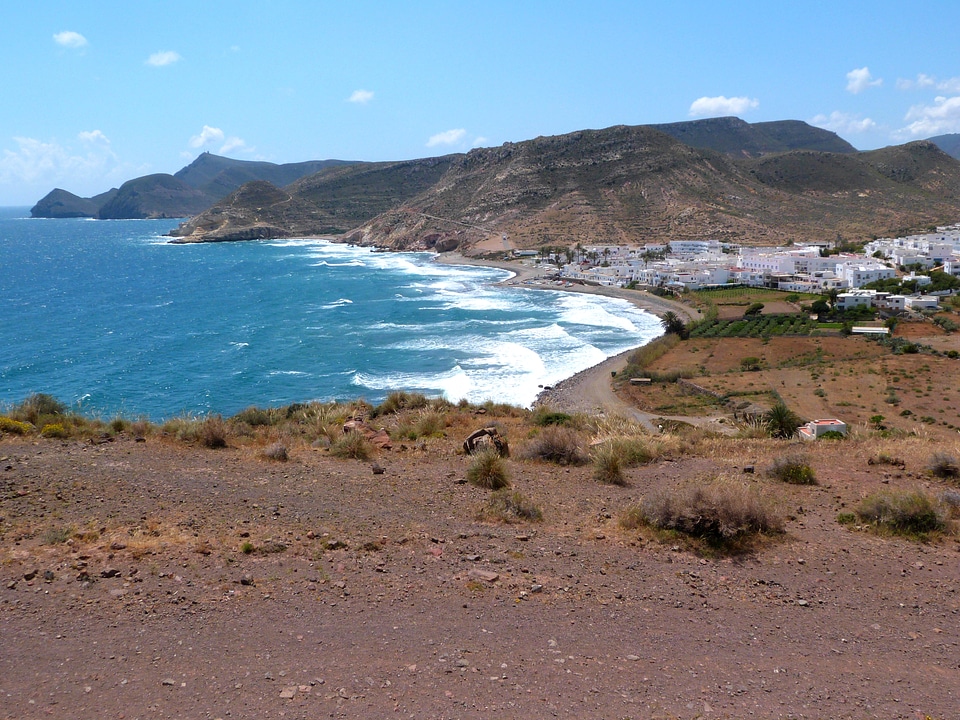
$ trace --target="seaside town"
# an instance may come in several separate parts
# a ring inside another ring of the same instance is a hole
[[[791,293],[828,294],[834,297],[837,309],[872,308],[886,315],[937,309],[940,297],[953,294],[954,288],[941,288],[933,282],[938,272],[960,279],[960,223],[939,227],[933,232],[893,238],[879,238],[865,244],[861,252],[847,252],[842,240],[777,247],[745,247],[714,240],[685,240],[636,246],[614,245],[581,245],[566,249],[516,250],[513,257],[531,258],[542,266],[557,268],[551,275],[557,282],[578,282],[607,286],[650,289],[676,293],[735,285],[776,289]],[[888,292],[872,287],[888,280],[900,288],[913,289],[906,293]]]

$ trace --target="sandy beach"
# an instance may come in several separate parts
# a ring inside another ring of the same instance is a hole
[[[569,377],[540,393],[535,403],[568,412],[611,413],[635,418],[653,431],[652,415],[639,411],[620,400],[613,391],[610,382],[611,376],[626,367],[628,357],[637,348],[631,348]],[[499,284],[534,289],[586,293],[627,300],[639,308],[659,316],[670,311],[689,320],[695,316],[690,308],[678,302],[642,291],[578,283],[558,285],[546,279],[546,270],[521,262],[488,260],[468,257],[455,252],[438,255],[438,262],[454,265],[471,265],[497,268],[513,272],[514,276]]]

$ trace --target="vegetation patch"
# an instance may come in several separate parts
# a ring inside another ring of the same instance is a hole
[[[542,520],[542,511],[531,501],[519,492],[502,489],[491,494],[487,503],[483,506],[478,514],[478,519],[483,521],[512,523],[524,521],[535,522]]]
[[[289,458],[287,447],[283,443],[277,442],[268,446],[261,451],[260,455],[263,459],[281,462],[286,462]]]
[[[521,458],[545,461],[561,465],[579,465],[588,461],[583,449],[583,438],[579,432],[565,427],[549,426],[544,428],[524,447],[521,453]]]
[[[960,466],[954,456],[945,452],[937,452],[932,455],[928,466],[930,473],[936,477],[943,479],[956,480],[960,475]]]
[[[31,424],[26,422],[15,420],[9,417],[4,416],[0,416],[0,433],[5,433],[19,435],[26,435],[32,433],[34,428]]]
[[[64,439],[69,437],[69,430],[61,423],[51,423],[43,426],[40,432],[41,436],[48,438],[55,438]]]
[[[817,485],[816,475],[805,456],[793,454],[777,458],[766,472],[769,476],[782,482],[798,485]]]
[[[882,491],[869,496],[863,500],[856,510],[856,514],[861,521],[879,532],[900,535],[923,541],[927,540],[933,534],[945,531],[947,527],[947,514],[942,507],[926,494],[918,491]]]
[[[506,469],[506,463],[495,450],[484,450],[474,456],[468,469],[466,475],[468,482],[476,486],[488,489],[499,490],[509,486],[509,482]]]
[[[694,326],[690,332],[690,338],[733,338],[789,336],[809,336],[823,329],[819,323],[804,315],[752,315],[739,320],[707,320]]]
[[[621,518],[621,525],[627,528],[643,525],[692,539],[715,551],[733,553],[747,551],[758,537],[783,532],[783,521],[753,487],[720,479],[708,483],[656,493],[645,498],[640,505],[628,509]]]
[[[335,442],[330,446],[330,454],[337,458],[346,459],[369,460],[373,453],[373,446],[360,432],[353,431],[344,434]]]

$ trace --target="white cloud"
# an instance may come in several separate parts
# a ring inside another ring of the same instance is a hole
[[[852,70],[846,74],[847,82],[846,90],[854,94],[858,94],[871,87],[877,87],[882,85],[882,79],[874,79],[871,74],[868,67],[861,68]]]
[[[960,96],[948,97],[940,96],[935,98],[933,105],[916,105],[910,108],[905,117],[909,124],[896,133],[902,137],[922,138],[943,134],[960,132]]]
[[[482,136],[478,136],[473,142],[472,147],[476,148],[485,146],[489,143],[489,139]]]
[[[63,31],[53,35],[54,42],[63,47],[74,49],[85,47],[88,43],[87,39],[79,33],[72,31]]]
[[[877,123],[869,118],[860,118],[859,116],[837,111],[834,111],[828,115],[820,114],[811,119],[810,124],[841,134],[854,134],[866,132],[877,128]]]
[[[702,97],[694,101],[689,108],[689,115],[694,116],[740,115],[759,106],[759,100],[741,96],[728,98],[724,96]]]
[[[189,142],[190,147],[197,148],[210,144],[223,141],[225,136],[224,132],[220,129],[204,125],[199,135],[193,136]]]
[[[78,138],[85,143],[99,143],[109,145],[110,143],[109,139],[99,130],[95,130],[91,131],[83,131],[78,134]]]
[[[0,155],[0,195],[6,203],[21,204],[32,204],[55,187],[61,187],[81,195],[90,195],[102,192],[111,185],[115,186],[135,175],[135,169],[121,162],[106,142],[88,143],[83,150],[78,151],[53,140],[45,142],[34,138],[24,137],[15,137],[16,149],[3,149]],[[97,140],[104,137],[99,133]]]
[[[147,64],[154,67],[161,67],[173,64],[181,60],[182,58],[176,51],[161,51],[152,54],[145,62]]]
[[[434,147],[440,145],[453,145],[459,143],[466,136],[466,130],[461,128],[448,130],[434,135],[429,138],[426,144],[427,147]]]
[[[357,89],[351,94],[347,101],[352,103],[361,104],[365,104],[371,101],[374,97],[374,92],[362,89]]]
[[[226,139],[219,151],[220,154],[225,154],[232,151],[238,151],[247,153],[255,151],[247,146],[244,140],[238,137],[234,136]]]
[[[960,77],[956,77],[938,82],[936,86],[937,90],[947,93],[956,94],[960,94]]]
[[[915,80],[907,79],[897,79],[897,88],[900,90],[913,90],[934,88],[941,92],[953,94],[960,93],[960,77],[948,78],[944,80],[938,80],[934,77],[923,73],[919,73]]]

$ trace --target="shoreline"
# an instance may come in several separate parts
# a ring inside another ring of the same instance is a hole
[[[668,311],[683,316],[687,321],[697,319],[691,309],[681,303],[654,295],[640,290],[628,290],[618,287],[583,284],[575,281],[572,286],[547,284],[531,284],[530,281],[541,279],[548,283],[546,276],[542,270],[519,262],[489,260],[470,257],[454,251],[436,255],[436,262],[448,265],[466,265],[495,268],[513,272],[514,276],[496,284],[505,286],[520,287],[528,289],[586,293],[627,300],[638,308],[660,317]]]
[[[651,429],[648,418],[623,402],[615,395],[610,383],[612,373],[621,371],[626,365],[628,357],[642,345],[629,348],[541,390],[530,407],[547,406],[561,411],[596,413],[611,409],[623,414],[632,414]],[[586,293],[627,300],[636,307],[659,317],[670,310],[689,321],[695,318],[689,308],[680,303],[645,292],[614,287],[574,283],[572,286],[547,284],[530,284],[530,281],[541,278],[546,282],[546,277],[541,269],[517,262],[488,260],[468,257],[454,251],[437,255],[436,262],[449,265],[468,265],[501,269],[513,272],[514,276],[496,284],[538,290]]]

